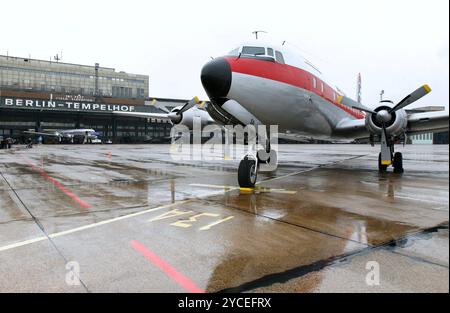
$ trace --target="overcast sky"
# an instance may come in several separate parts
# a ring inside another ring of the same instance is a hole
[[[15,0],[2,2],[0,24],[0,54],[5,54],[44,59],[63,51],[63,62],[90,64],[98,62],[103,66],[134,73],[150,75],[150,97],[190,98],[196,95],[206,98],[200,82],[200,69],[212,57],[223,55],[241,42],[253,39],[252,31],[256,29],[269,32],[263,38],[279,44],[284,40],[297,47],[321,69],[328,81],[336,85],[350,96],[355,99],[357,73],[361,71],[363,79],[363,103],[370,105],[378,101],[380,89],[385,89],[385,97],[397,101],[424,83],[429,83],[434,92],[421,100],[418,105],[449,105],[449,0],[380,0],[374,1],[362,0],[256,1],[170,0],[146,1],[142,0],[108,1]]]

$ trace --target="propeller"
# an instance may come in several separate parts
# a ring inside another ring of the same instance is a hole
[[[388,110],[383,109],[377,112],[365,106],[360,103],[349,98],[345,96],[341,96],[338,98],[338,102],[356,109],[375,115],[378,122],[380,122],[382,125],[388,123],[392,120],[392,113],[404,108],[420,99],[430,92],[431,92],[431,88],[427,85],[424,85],[419,88],[407,96],[396,105],[392,108]]]
[[[391,156],[391,151],[390,146],[388,143],[388,136],[386,128],[386,125],[391,122],[393,113],[404,108],[420,99],[426,95],[431,92],[431,88],[427,85],[423,85],[407,96],[396,105],[392,108],[388,109],[382,109],[378,111],[375,111],[366,107],[360,103],[349,98],[344,96],[339,96],[338,102],[351,107],[374,115],[377,121],[377,122],[381,124],[382,131],[381,136],[381,161],[383,165],[389,165],[392,163]]]
[[[175,123],[180,122],[183,113],[187,111],[196,105],[200,103],[200,101],[198,97],[195,97],[188,102],[179,110],[175,112],[170,112],[168,115],[169,118]]]

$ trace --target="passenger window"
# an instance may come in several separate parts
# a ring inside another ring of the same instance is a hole
[[[267,55],[272,56],[270,57],[274,57],[274,52],[272,48],[267,48]]]
[[[277,51],[274,53],[276,54],[276,58],[277,62],[282,63],[280,64],[285,64],[284,58],[281,52]]]
[[[324,84],[325,83],[321,82],[321,91],[323,94],[324,90]]]
[[[265,48],[263,47],[254,47],[244,46],[242,50],[242,54],[247,55],[256,55],[254,56],[261,55],[265,55]]]
[[[313,88],[316,89],[317,89],[317,81],[315,77],[314,76],[312,82],[313,80]]]

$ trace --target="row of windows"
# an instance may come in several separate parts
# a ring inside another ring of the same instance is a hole
[[[38,76],[36,77],[29,75],[6,75],[0,71],[0,85],[22,85],[25,87],[31,86],[35,86],[39,84],[56,85],[64,86],[65,85],[72,86],[87,87],[95,85],[95,81],[79,79],[76,79],[68,77],[42,77]],[[145,86],[141,84],[138,85],[125,82],[120,84],[125,87],[130,87],[141,88]],[[105,86],[110,87],[114,84],[109,81],[98,81],[98,86]]]
[[[317,81],[316,77],[313,77],[312,80],[313,85],[313,89],[319,90]],[[320,84],[320,90],[322,94],[323,94],[325,90],[324,84],[325,83],[321,81]],[[336,101],[338,97],[337,93],[333,91],[332,92],[333,101]]]
[[[427,141],[433,140],[433,135],[432,133],[429,133],[425,134],[419,134],[411,136],[411,139],[414,140],[429,140]]]
[[[27,68],[28,69],[23,68],[3,66],[0,66],[0,71],[4,71],[6,70],[15,72],[42,74],[59,76],[74,77],[79,77],[85,79],[94,79],[95,77],[94,75],[66,72],[50,71],[37,69]],[[103,80],[118,81],[126,81],[131,83],[140,84],[145,84],[145,80],[134,79],[128,78],[122,78],[103,76],[99,76],[99,79]]]

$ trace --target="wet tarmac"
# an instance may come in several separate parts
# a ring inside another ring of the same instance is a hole
[[[193,161],[176,161],[171,156],[171,147],[166,145],[102,145],[96,146],[54,145],[25,149],[21,147],[0,151],[0,292],[217,292],[221,291],[258,292],[449,292],[449,248],[448,231],[449,209],[449,146],[407,146],[396,149],[404,153],[405,174],[377,173],[378,147],[359,145],[279,145],[280,166],[275,173],[259,175],[259,183],[254,190],[242,190],[237,187],[237,160]]]

